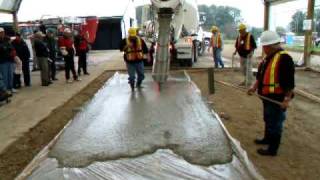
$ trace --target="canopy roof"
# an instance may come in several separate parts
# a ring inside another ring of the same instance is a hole
[[[19,8],[22,0],[0,0],[0,12],[8,13],[12,13],[18,11]]]
[[[21,0],[0,0],[0,12],[8,13],[12,13],[18,11],[21,3],[23,1]],[[293,0],[264,0],[265,2],[269,2],[273,4],[285,3],[286,2],[291,1],[295,1]]]

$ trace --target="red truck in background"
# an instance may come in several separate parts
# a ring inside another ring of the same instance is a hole
[[[87,34],[87,39],[90,44],[93,44],[95,42],[97,29],[98,27],[99,19],[96,17],[85,17],[85,19],[84,23],[81,24],[80,29],[80,34],[84,35]]]

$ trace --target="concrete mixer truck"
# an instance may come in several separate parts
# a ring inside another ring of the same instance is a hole
[[[177,62],[181,65],[193,66],[191,65],[197,61],[200,45],[202,39],[200,31],[201,31],[197,4],[196,0],[151,0],[151,5],[147,5],[143,8],[142,17],[143,29],[146,39],[152,42],[155,53],[153,57],[155,58],[153,66],[153,77],[155,81],[162,83],[166,81],[169,71],[170,61]]]

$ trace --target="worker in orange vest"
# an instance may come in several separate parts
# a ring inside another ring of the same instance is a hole
[[[140,88],[142,87],[141,85],[144,78],[145,78],[144,73],[144,58],[147,53],[148,55],[148,49],[143,39],[138,36],[137,33],[137,29],[135,28],[129,28],[128,32],[129,36],[121,41],[120,47],[120,51],[124,51],[124,60],[126,63],[129,76],[128,80],[132,91],[134,91],[135,85],[135,81],[137,82],[135,87]],[[137,81],[135,76],[137,72]]]
[[[283,126],[283,124],[286,118],[286,111],[293,96],[293,90],[295,86],[294,73],[295,73],[294,64],[291,56],[281,48],[279,35],[275,32],[271,31],[264,31],[261,36],[261,44],[266,55],[259,66],[256,81],[252,87],[248,91],[249,96],[257,90],[259,95],[260,95],[281,103],[278,104],[266,100],[262,100],[263,104],[263,115],[265,123],[265,133],[263,139],[256,139],[254,143],[269,145],[267,149],[258,149],[257,152],[261,155],[268,155],[273,156],[277,155],[278,150],[280,143]]]
[[[224,68],[224,64],[222,60],[221,53],[221,52],[223,48],[222,34],[219,32],[219,28],[216,26],[212,26],[211,30],[212,34],[212,36],[210,40],[210,45],[208,51],[209,51],[209,53],[212,46],[213,57],[215,65],[215,68],[219,68],[219,63],[223,69]]]
[[[242,24],[241,23],[238,27],[239,34],[236,40],[235,47],[236,51],[232,54],[235,55],[238,53],[240,57],[240,66],[245,77],[244,81],[238,85],[246,85],[244,86],[248,87],[251,85],[253,77],[252,72],[252,57],[254,53],[254,50],[257,48],[256,43],[253,36],[245,29],[247,29],[246,25]]]

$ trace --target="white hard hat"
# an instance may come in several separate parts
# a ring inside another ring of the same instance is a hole
[[[71,33],[71,32],[70,28],[65,28],[64,31],[66,33]]]
[[[280,42],[281,40],[279,36],[276,32],[272,31],[264,31],[261,35],[260,41],[262,46],[265,46],[275,44]]]
[[[0,32],[4,32],[4,28],[0,27]]]

